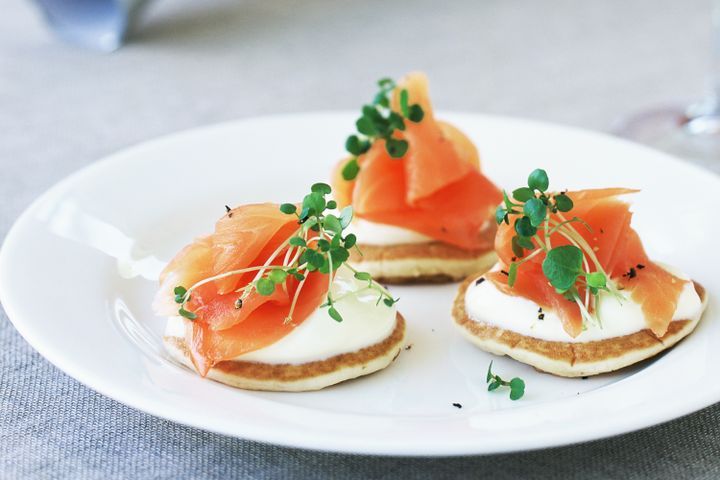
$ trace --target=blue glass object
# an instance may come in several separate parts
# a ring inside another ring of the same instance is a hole
[[[44,12],[49,24],[58,36],[69,42],[89,48],[107,52],[114,51],[122,45],[129,26],[143,3],[143,0],[36,0]]]

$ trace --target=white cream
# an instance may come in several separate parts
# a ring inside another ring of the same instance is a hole
[[[632,334],[647,328],[644,316],[640,305],[628,298],[621,304],[616,298],[605,292],[600,292],[598,310],[602,325],[588,324],[583,332],[574,339],[566,333],[558,316],[550,311],[543,311],[544,319],[538,320],[539,306],[526,298],[504,294],[490,281],[484,281],[479,284],[474,283],[469,286],[465,298],[465,306],[468,316],[472,320],[486,323],[530,337],[550,341],[558,341],[576,343],[601,340]],[[679,298],[677,307],[672,320],[696,320],[702,313],[702,302],[687,276],[670,267],[661,265],[679,278],[687,281]]]
[[[343,322],[337,322],[328,316],[327,307],[318,309],[287,335],[276,342],[261,349],[238,356],[235,360],[250,361],[274,364],[297,364],[321,360],[340,354],[353,352],[385,340],[394,330],[396,323],[396,307],[387,307],[382,301],[377,305],[378,295],[377,290],[367,288],[367,282],[356,280],[348,267],[341,267],[335,276],[332,287],[332,295],[334,299],[351,292],[360,291],[356,294],[350,295],[337,301],[335,306],[343,318]],[[165,335],[169,336],[184,337],[185,329],[181,316],[168,319]]]
[[[373,245],[388,245],[429,243],[434,241],[432,238],[417,232],[397,226],[372,222],[362,219],[356,218],[351,223],[348,228],[347,232],[356,234],[362,244]]]

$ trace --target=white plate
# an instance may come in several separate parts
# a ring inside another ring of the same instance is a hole
[[[164,261],[195,236],[210,230],[225,206],[252,201],[291,201],[299,199],[312,182],[326,179],[354,122],[353,114],[321,113],[260,118],[179,133],[123,151],[70,176],[42,196],[21,216],[7,237],[0,255],[0,289],[3,305],[18,331],[47,359],[86,385],[125,404],[174,421],[220,433],[295,447],[358,453],[413,455],[450,455],[501,452],[553,446],[614,435],[679,417],[720,400],[716,369],[720,362],[720,327],[715,299],[720,291],[715,251],[720,234],[713,204],[720,185],[718,177],[657,152],[596,133],[516,119],[460,114],[446,114],[478,143],[487,175],[508,189],[520,185],[535,166],[547,168],[554,188],[621,186],[643,188],[636,197],[634,222],[653,257],[680,266],[709,289],[711,305],[697,331],[667,354],[620,373],[585,380],[554,378],[506,358],[495,358],[495,370],[505,376],[522,376],[528,385],[524,399],[510,402],[506,392],[487,393],[484,377],[491,356],[469,345],[451,326],[449,310],[457,285],[394,288],[409,324],[408,343],[413,346],[381,373],[313,393],[260,393],[237,390],[196,376],[168,360],[159,342],[164,320],[154,317],[149,305],[157,285],[152,279]]]

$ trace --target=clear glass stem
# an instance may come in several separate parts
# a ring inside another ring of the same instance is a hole
[[[713,0],[712,23],[711,48],[711,56],[710,69],[708,77],[708,93],[704,99],[690,106],[687,111],[687,115],[689,120],[699,117],[720,117],[720,0]]]
[[[711,95],[715,101],[716,106],[720,106],[720,0],[714,0],[713,4],[712,21],[712,35],[711,40],[712,50],[710,79],[710,83]]]
[[[702,99],[688,106],[681,105],[651,109],[623,118],[617,122],[612,131],[621,136],[639,142],[692,161],[705,166],[720,174],[720,0],[707,0],[712,8],[711,55],[707,75],[706,94]]]

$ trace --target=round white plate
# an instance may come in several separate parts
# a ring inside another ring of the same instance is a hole
[[[254,201],[296,201],[316,181],[326,180],[335,161],[343,155],[344,137],[352,131],[355,114],[321,113],[258,118],[179,133],[123,151],[70,176],[39,198],[18,220],[6,238],[0,257],[0,292],[4,308],[21,334],[47,359],[84,384],[127,405],[170,420],[224,434],[290,446],[345,452],[396,455],[450,455],[504,452],[567,444],[622,433],[679,417],[720,400],[716,369],[720,362],[720,323],[715,299],[720,292],[716,246],[720,233],[714,207],[720,181],[715,175],[654,151],[600,134],[524,120],[465,114],[443,115],[466,131],[480,148],[486,174],[508,189],[521,185],[533,168],[545,167],[555,189],[618,186],[643,188],[634,198],[635,224],[653,258],[678,265],[708,288],[711,304],[696,332],[665,355],[618,373],[584,380],[555,378],[509,359],[495,358],[495,371],[506,377],[521,376],[527,383],[525,398],[512,402],[505,391],[486,392],[485,373],[492,356],[469,345],[451,326],[450,307],[457,285],[393,287],[408,323],[408,349],[383,372],[319,391],[307,393],[263,393],[238,390],[202,378],[168,360],[159,341],[165,320],[154,316],[150,307],[159,268],[194,237],[210,230],[225,206]]]

